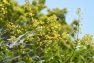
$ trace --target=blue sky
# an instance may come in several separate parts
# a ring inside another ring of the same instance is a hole
[[[68,19],[66,19],[69,24],[75,19],[77,18],[76,11],[77,8],[81,8],[82,16],[83,20],[81,20],[81,25],[82,23],[81,28],[82,34],[80,35],[83,35],[87,33],[89,33],[93,35],[94,35],[94,28],[93,30],[94,23],[93,19],[94,17],[94,13],[93,15],[94,11],[94,6],[93,8],[94,4],[94,0],[46,0],[46,4],[48,7],[52,9],[53,8],[57,8],[55,7],[62,8],[68,8],[68,13],[66,17]],[[24,0],[17,0],[21,3],[19,4],[23,4],[24,2]]]

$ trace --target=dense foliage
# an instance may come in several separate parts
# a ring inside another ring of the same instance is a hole
[[[34,0],[31,2],[30,2],[27,0],[25,2],[25,4],[21,5],[20,5],[14,0],[0,0],[0,63],[94,63],[94,43],[92,39],[92,36],[88,34],[85,35],[81,38],[78,37],[79,31],[79,18],[78,20],[74,20],[70,25],[68,23],[67,25],[66,18],[67,10],[66,8],[62,9],[57,8],[53,9],[49,9],[47,7],[45,4],[45,0]],[[47,13],[48,14],[44,14],[43,15],[42,10],[46,8],[48,10]],[[79,12],[78,13],[79,15]]]

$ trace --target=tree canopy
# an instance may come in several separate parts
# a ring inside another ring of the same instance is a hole
[[[81,38],[78,37],[78,36],[80,29],[80,19],[74,19],[74,21],[70,24],[69,25],[66,21],[67,8],[61,9],[57,8],[53,9],[50,9],[49,10],[45,4],[47,2],[44,0],[34,0],[31,2],[30,2],[27,0],[25,0],[25,4],[21,5],[15,0],[0,0],[0,63],[93,63],[94,61],[94,43],[92,37],[92,35],[88,34],[85,35]],[[45,14],[41,11],[44,9],[48,9],[47,11],[47,14]],[[79,12],[78,13],[79,15]]]

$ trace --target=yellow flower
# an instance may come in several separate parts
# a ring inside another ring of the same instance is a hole
[[[7,29],[12,30],[17,28],[18,26],[17,27],[14,23],[10,22],[8,23],[6,23],[6,25]]]
[[[37,20],[33,19],[32,24],[35,28],[36,27],[40,24],[39,23]]]
[[[62,34],[62,38],[68,38],[69,36],[70,35],[66,32],[65,32]]]
[[[17,30],[17,32],[18,34],[22,32],[21,30]]]
[[[8,4],[7,0],[3,0],[4,3],[7,4]]]

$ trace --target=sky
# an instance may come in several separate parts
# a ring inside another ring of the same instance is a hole
[[[81,21],[82,26],[81,24],[81,30],[82,34],[79,36],[81,36],[87,33],[92,34],[94,37],[94,27],[93,29],[94,25],[94,21],[93,20],[94,16],[93,12],[94,14],[94,6],[93,8],[94,4],[94,0],[46,0],[46,6],[47,4],[48,8],[53,9],[54,8],[58,8],[56,7],[63,9],[63,8],[67,8],[68,10],[68,12],[66,16],[66,20],[68,23],[69,24],[75,19],[77,19],[77,13],[76,15],[77,8],[81,8],[81,12],[82,14],[81,18],[83,18]],[[24,0],[16,0],[21,4],[25,3],[24,2]],[[45,12],[45,11],[46,10],[42,11]]]

